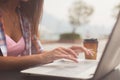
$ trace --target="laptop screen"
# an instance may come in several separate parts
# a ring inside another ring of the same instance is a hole
[[[97,69],[93,80],[97,80],[102,77],[109,73],[110,72],[114,69],[119,65],[120,57],[120,41],[119,43],[120,39],[120,35],[119,37],[120,29],[120,14],[119,14],[117,19],[116,24],[115,24],[110,36],[107,44],[105,48],[99,64]]]

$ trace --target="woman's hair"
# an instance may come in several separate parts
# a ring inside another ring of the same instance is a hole
[[[39,36],[38,32],[38,28],[40,21],[42,15],[43,5],[44,0],[28,0],[28,2],[25,2],[21,1],[20,4],[20,9],[22,14],[29,19],[30,22],[32,27],[32,34],[37,34],[35,35]],[[7,0],[0,0],[0,5],[4,3],[7,3],[9,1]]]
[[[37,35],[38,36],[39,36],[38,32],[38,28],[42,14],[43,10],[43,4],[44,0],[30,0],[27,2],[23,2],[21,1],[20,5],[22,13],[23,11],[24,16],[26,16],[29,20],[31,22],[32,28],[33,33]]]

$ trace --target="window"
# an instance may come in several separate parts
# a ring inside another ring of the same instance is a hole
[[[83,39],[90,38],[96,38],[101,42],[106,43],[106,42],[113,27],[115,23],[116,19],[116,17],[115,17],[118,12],[118,11],[120,8],[120,1],[118,0],[81,0],[45,0],[44,3],[44,8],[42,21],[40,25],[40,30],[41,40],[44,42],[43,44],[44,44],[44,46],[51,49],[51,48],[59,46],[69,46],[73,44],[78,45],[82,43]],[[61,39],[61,34],[72,33],[72,32],[76,32],[75,33],[80,35],[80,40],[77,39],[75,43],[75,41],[71,42],[71,38],[69,38],[66,42],[66,38],[67,37],[63,37],[65,40]],[[91,7],[91,9],[87,9],[88,10],[84,13],[90,13],[90,16],[89,14],[83,15],[84,11],[85,11],[87,7]],[[45,44],[46,43],[52,44],[52,46]],[[79,17],[77,17],[74,15],[71,14],[75,14]],[[76,13],[75,13],[71,11],[75,11],[76,9]],[[91,13],[88,11],[91,10]],[[77,19],[73,19],[74,18],[79,18]],[[73,21],[70,21],[71,18]],[[74,20],[77,20],[76,23]],[[75,17],[71,17],[71,15],[73,16]],[[83,20],[85,17],[85,21]],[[84,8],[86,8],[85,9],[81,9]],[[76,6],[77,5],[79,6]],[[76,7],[78,8],[75,8]],[[80,11],[82,12],[79,12]],[[82,15],[84,16],[81,16]],[[81,17],[83,18],[80,18]]]

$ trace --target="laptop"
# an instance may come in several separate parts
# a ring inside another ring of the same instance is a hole
[[[80,62],[79,63],[69,62],[71,61],[60,60],[56,61],[53,63],[43,65],[39,66],[40,65],[33,67],[29,68],[21,71],[21,73],[26,74],[40,76],[47,76],[58,77],[69,78],[78,79],[87,80],[91,79],[94,80],[98,80],[106,75],[113,70],[119,65],[120,57],[120,35],[119,37],[120,29],[120,15],[119,13],[117,20],[109,37],[109,40],[108,40],[103,52],[102,53],[101,57],[100,57],[99,61],[95,60],[97,61],[91,60],[80,60]]]

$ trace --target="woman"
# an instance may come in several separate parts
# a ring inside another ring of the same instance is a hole
[[[63,58],[71,60],[77,62],[77,53],[80,52],[84,52],[88,55],[92,53],[85,48],[83,47],[74,46],[69,48],[65,48],[61,47],[54,49],[50,51],[44,51],[39,41],[38,28],[39,22],[42,14],[43,0],[0,0],[0,55],[1,53],[0,60],[0,70],[19,70],[23,69],[40,64],[41,65],[53,62],[55,60]]]

